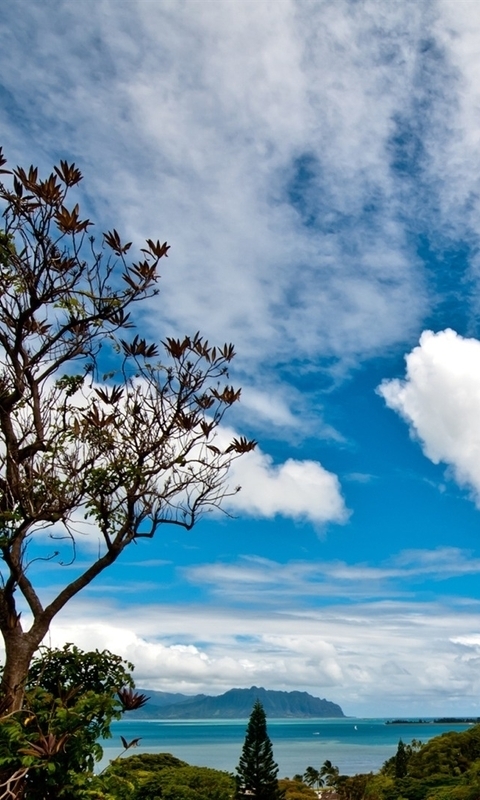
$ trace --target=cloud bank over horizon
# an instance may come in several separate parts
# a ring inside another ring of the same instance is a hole
[[[101,623],[96,605],[83,598],[54,623],[49,641],[56,646],[72,640],[85,649],[105,647],[136,663],[135,678],[138,686],[168,691],[219,694],[231,688],[257,685],[280,690],[304,690],[339,703],[346,714],[367,715],[404,715],[406,702],[414,714],[474,714],[478,708],[480,604],[444,598],[423,602],[410,592],[395,599],[386,591],[375,600],[345,601],[314,609],[297,604],[286,585],[286,602],[278,606],[274,601],[281,596],[274,585],[270,604],[268,583],[257,582],[256,591],[262,602],[238,609],[222,596],[222,601],[202,608],[195,604],[132,606],[106,605]],[[352,571],[350,588],[355,598],[355,583],[365,580]],[[235,595],[235,571],[225,575]],[[286,574],[279,564],[278,585]],[[471,572],[480,572],[478,560]],[[302,574],[297,570],[297,581],[301,584]]]
[[[134,663],[136,686],[167,691],[219,694],[233,687],[248,687],[254,684],[281,690],[303,690],[338,702],[347,715],[403,715],[407,701],[412,714],[435,715],[475,714],[479,706],[480,601],[449,593],[449,582],[480,574],[480,560],[460,547],[400,551],[383,564],[307,560],[283,563],[251,556],[229,563],[198,564],[185,570],[186,584],[209,587],[210,602],[163,603],[155,600],[157,584],[138,584],[137,592],[148,591],[148,601],[140,602],[134,593],[129,601],[123,589],[121,594],[106,586],[107,576],[67,607],[55,621],[44,643],[58,647],[71,640],[83,649],[107,648]],[[439,584],[435,599],[426,587],[431,578]],[[158,564],[158,581],[166,565]],[[103,598],[101,618],[97,601]]]

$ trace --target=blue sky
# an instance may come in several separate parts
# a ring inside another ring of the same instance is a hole
[[[85,177],[81,201],[101,231],[115,227],[138,246],[148,236],[170,243],[159,296],[143,309],[137,325],[152,338],[200,331],[212,341],[234,341],[238,355],[231,378],[243,388],[241,402],[227,421],[230,430],[259,439],[259,450],[236,464],[230,482],[244,486],[225,516],[208,516],[190,534],[167,528],[129,552],[63,612],[52,628],[51,642],[75,641],[82,647],[107,647],[135,662],[138,684],[171,691],[219,693],[236,685],[305,690],[340,703],[348,715],[480,714],[480,81],[480,7],[462,0],[345,0],[203,1],[45,0],[40,5],[21,0],[4,9],[0,35],[2,143],[10,163],[37,164],[45,171],[61,158],[77,162]],[[66,580],[70,567],[51,564],[36,573],[46,595]],[[78,555],[80,565],[96,552],[86,537]]]

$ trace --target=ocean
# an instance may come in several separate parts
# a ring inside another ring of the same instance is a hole
[[[449,730],[461,731],[469,728],[468,724],[407,723],[399,725],[386,724],[386,719],[347,719],[267,720],[268,731],[273,747],[274,758],[279,766],[279,777],[291,777],[297,773],[303,774],[307,766],[320,767],[327,758],[345,775],[379,770],[386,759],[394,755],[400,738],[406,743],[415,738],[425,742],[431,738]],[[122,751],[120,735],[128,741],[141,736],[138,748],[129,750],[126,754],[168,752],[192,765],[203,766],[234,772],[239,759],[245,735],[247,720],[194,720],[193,721],[123,720],[112,725],[113,738],[102,742],[104,754],[99,770]]]

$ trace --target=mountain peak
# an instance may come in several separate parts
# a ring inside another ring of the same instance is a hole
[[[345,716],[340,706],[330,701],[313,696],[306,692],[296,691],[281,691],[269,690],[262,687],[253,686],[249,688],[233,688],[218,696],[199,695],[189,698],[181,695],[173,696],[169,704],[166,694],[162,693],[162,703],[157,702],[156,693],[144,688],[140,690],[150,695],[152,700],[134,714],[145,718],[172,719],[222,719],[249,718],[255,700],[260,700],[267,716],[275,718],[326,718],[331,717],[340,718]]]

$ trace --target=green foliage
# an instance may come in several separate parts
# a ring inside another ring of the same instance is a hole
[[[305,771],[303,778],[304,782],[310,787],[319,787],[324,784],[319,772],[320,771],[311,766],[308,766]]]
[[[400,740],[396,755],[385,762],[379,774],[368,776],[355,776],[345,779],[341,775],[337,781],[337,789],[346,800],[478,800],[480,796],[480,724],[461,732],[449,732],[433,738],[426,745],[414,740],[409,744],[405,744]]]
[[[402,742],[402,754],[400,757],[406,763],[407,771],[411,756],[421,750],[424,745],[420,740],[413,739],[410,743],[406,744]],[[383,765],[380,771],[382,774],[394,777],[396,776],[398,748],[397,749],[397,753],[386,761]]]
[[[364,800],[382,800],[388,796],[394,786],[394,778],[386,775],[381,772],[380,773],[372,776],[368,780],[364,790]]]
[[[477,782],[469,785],[441,786],[428,792],[426,796],[426,800],[477,800],[480,796],[480,783]]]
[[[267,732],[266,716],[262,705],[258,700],[254,706],[248,722],[245,740],[237,771],[237,797],[242,797],[245,789],[253,791],[257,800],[279,800],[281,793],[278,786],[278,767],[274,760],[271,742]]]
[[[316,800],[317,796],[313,789],[300,779],[299,781],[295,775],[292,780],[285,778],[279,780],[278,783],[279,788],[282,793],[285,800]]]
[[[134,685],[130,672],[132,665],[108,651],[85,652],[72,645],[66,645],[61,649],[41,648],[40,654],[32,663],[25,689],[25,702],[22,710],[5,718],[0,727],[0,772],[4,775],[23,774],[24,782],[25,800],[39,800],[56,797],[66,800],[97,797],[116,797],[115,793],[122,785],[131,791],[122,776],[110,776],[106,782],[93,775],[94,765],[104,755],[97,739],[110,737],[110,722],[120,718],[125,709],[122,699],[122,689],[133,689]]]
[[[191,766],[167,753],[159,754],[140,754],[114,761],[104,773],[104,780],[109,780],[114,777],[121,778],[133,787],[125,800],[155,800],[159,798],[166,800],[231,800],[235,789],[235,781],[231,774],[213,769]],[[124,794],[118,794],[118,800],[124,800]]]
[[[136,791],[134,795],[135,800],[155,800],[159,799],[166,800],[231,800],[235,789],[235,782],[233,776],[228,773],[204,767],[183,766],[181,767],[167,767],[163,769],[155,776],[143,783]]]
[[[345,800],[363,800],[367,786],[372,777],[372,773],[368,774],[357,774],[353,776],[341,776],[338,787]]]
[[[135,669],[133,664],[106,650],[85,652],[72,644],[66,644],[63,648],[59,649],[40,648],[39,654],[32,663],[28,674],[27,691],[39,685],[46,691],[55,694],[66,692],[79,687],[84,691],[92,691],[99,694],[104,693],[113,694],[125,686],[134,687],[134,682],[130,673]]]
[[[402,739],[400,739],[398,745],[397,752],[395,758],[395,779],[403,778],[407,774],[409,757]]]
[[[428,777],[418,778],[405,777],[395,782],[394,789],[391,793],[386,793],[386,800],[396,800],[399,798],[408,798],[408,800],[425,800],[428,795],[439,786],[448,787],[455,787],[456,779],[445,775],[433,775]]]
[[[147,781],[156,778],[162,769],[185,767],[190,765],[168,753],[152,754],[144,753],[135,755],[125,758],[121,758],[112,762],[104,772],[105,779],[113,776],[124,779],[130,782],[136,787],[141,786]]]

